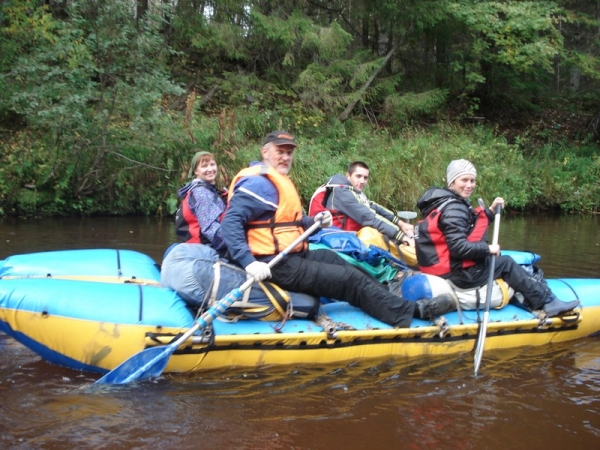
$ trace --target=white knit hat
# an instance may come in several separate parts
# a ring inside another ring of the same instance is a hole
[[[473,164],[467,160],[462,159],[451,161],[447,168],[447,185],[449,186],[458,178],[463,175],[468,174],[473,175],[475,178],[477,175],[477,171]]]

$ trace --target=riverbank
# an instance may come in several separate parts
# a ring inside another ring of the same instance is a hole
[[[344,173],[349,162],[360,159],[371,166],[371,177],[367,192],[371,199],[394,209],[415,209],[416,201],[429,186],[444,185],[446,165],[453,159],[464,158],[471,160],[478,169],[478,195],[489,201],[498,195],[507,199],[507,209],[517,211],[559,211],[569,213],[600,211],[600,166],[598,146],[593,142],[569,141],[562,142],[512,136],[510,144],[504,134],[498,134],[488,125],[462,126],[450,122],[424,128],[409,128],[401,130],[374,129],[368,124],[351,120],[344,123],[338,122],[298,130],[296,134],[299,145],[291,174],[306,205],[315,189],[334,173]],[[45,217],[54,216],[119,215],[135,214],[151,216],[166,216],[174,214],[178,203],[176,191],[186,180],[189,161],[197,148],[209,150],[215,154],[222,171],[218,182],[226,186],[237,171],[259,156],[261,135],[239,123],[225,127],[216,117],[202,116],[193,124],[194,142],[181,140],[179,135],[167,135],[159,158],[140,150],[137,160],[107,153],[98,164],[97,172],[112,172],[103,179],[94,174],[95,183],[84,173],[70,173],[49,175],[51,163],[59,165],[55,158],[65,158],[69,151],[57,148],[49,152],[47,139],[24,132],[0,135],[9,150],[4,156],[0,177],[0,215]],[[85,169],[72,167],[72,171]]]

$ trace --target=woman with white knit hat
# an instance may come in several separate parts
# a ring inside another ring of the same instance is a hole
[[[472,207],[469,200],[475,189],[477,173],[475,166],[466,159],[458,159],[450,162],[446,172],[447,187],[443,188],[432,187],[416,203],[424,218],[415,229],[416,251],[420,270],[424,273],[436,275],[449,280],[459,288],[466,289],[486,285],[489,274],[489,255],[496,255],[494,278],[502,278],[514,289],[522,294],[530,310],[543,310],[549,317],[561,315],[570,311],[580,305],[578,300],[564,302],[558,299],[544,283],[532,279],[526,271],[509,256],[500,255],[500,245],[487,243],[487,227],[494,219],[493,211],[499,206],[504,207],[504,198],[496,197],[489,208]]]

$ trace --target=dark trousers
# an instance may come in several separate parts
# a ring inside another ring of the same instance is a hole
[[[496,258],[494,274],[494,278],[501,278],[505,280],[508,285],[518,292],[522,293],[531,309],[540,309],[547,301],[551,293],[550,289],[544,284],[531,278],[525,270],[509,256],[502,255]],[[453,272],[450,276],[444,277],[451,281],[458,287],[464,289],[486,285],[488,281],[490,260],[488,257],[485,263],[479,264],[460,271]]]
[[[373,317],[387,324],[397,327],[409,327],[413,317],[415,307],[415,303],[403,299],[391,293],[388,289],[373,278],[345,261],[333,251],[324,249],[294,253],[285,257],[271,269],[272,276],[270,280],[284,289],[293,291],[345,301],[361,309]]]

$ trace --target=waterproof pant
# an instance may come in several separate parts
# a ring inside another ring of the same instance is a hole
[[[552,293],[546,285],[530,277],[526,270],[513,260],[510,256],[501,255],[496,258],[495,267],[494,278],[502,278],[511,287],[522,294],[525,298],[530,308],[534,310],[539,309],[546,303]],[[444,277],[452,282],[461,289],[465,289],[482,286],[487,284],[489,275],[489,258],[487,258],[485,263],[479,264],[460,271],[454,272],[449,275]]]
[[[373,317],[387,324],[397,327],[409,327],[414,314],[415,303],[403,299],[389,292],[387,288],[365,273],[345,261],[332,250],[320,249],[289,254],[271,269],[272,276],[270,280],[284,289],[334,299],[346,301],[350,304],[361,309]]]

